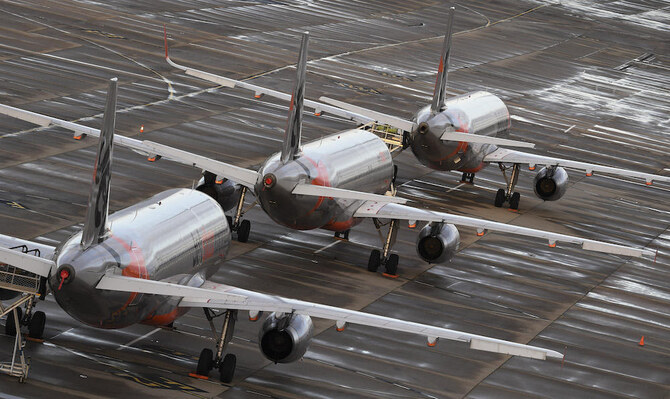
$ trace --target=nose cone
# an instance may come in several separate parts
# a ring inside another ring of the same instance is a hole
[[[97,289],[96,286],[104,274],[108,267],[115,267],[119,264],[110,253],[105,250],[102,245],[95,245],[82,252],[78,239],[72,238],[60,251],[56,262],[58,266],[56,273],[50,277],[49,283],[53,294],[58,304],[70,315],[81,322],[96,327],[107,327],[107,320],[116,301],[125,301],[121,298],[114,298],[124,294],[113,292],[105,292]]]

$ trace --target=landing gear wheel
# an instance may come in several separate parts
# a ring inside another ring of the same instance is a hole
[[[17,327],[15,323],[14,315],[12,311],[7,314],[7,318],[5,328],[5,333],[10,336],[14,336],[16,335]],[[22,309],[20,308],[16,308],[17,315],[18,317],[19,323],[21,323],[22,315]]]
[[[234,375],[236,364],[236,356],[233,354],[226,354],[223,360],[219,365],[220,379],[222,383],[228,383],[232,382]]]
[[[30,338],[41,339],[43,336],[45,326],[46,318],[45,312],[40,311],[36,311],[32,316],[28,326],[29,334]]]
[[[520,194],[518,192],[514,192],[511,197],[509,201],[510,207],[511,208],[509,209],[518,210],[520,198]]]
[[[380,265],[380,251],[375,249],[376,250],[372,250],[369,258],[367,270],[371,272],[376,272],[378,269]]]
[[[387,274],[391,276],[396,276],[397,274],[398,265],[399,261],[399,256],[396,254],[390,254],[385,264],[386,271],[386,275]]]
[[[243,220],[240,224],[237,231],[237,237],[238,241],[244,243],[248,241],[251,226],[250,225],[250,221],[246,220]]]
[[[494,205],[497,207],[502,207],[502,206],[505,201],[505,190],[503,189],[499,189],[496,194],[495,200],[494,201]]]
[[[201,351],[196,370],[196,374],[203,376],[208,376],[210,371],[213,367],[213,350],[206,348]]]
[[[233,229],[233,220],[231,216],[226,215],[226,219],[230,230],[232,231]]]

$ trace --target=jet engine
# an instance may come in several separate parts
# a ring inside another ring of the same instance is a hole
[[[420,257],[429,263],[438,263],[451,260],[455,255],[460,243],[460,236],[456,227],[451,224],[439,223],[433,222],[425,226],[420,232],[417,239],[417,252]]]
[[[546,201],[554,201],[560,199],[564,194],[567,188],[568,178],[567,172],[561,167],[543,167],[535,176],[533,185],[536,196]]]
[[[272,313],[265,320],[259,332],[259,347],[264,356],[275,363],[289,363],[300,359],[307,350],[313,335],[313,323],[309,316],[294,314],[277,315],[276,313]]]
[[[213,173],[205,172],[203,176],[198,183],[196,189],[208,195],[216,200],[220,204],[224,211],[232,210],[237,204],[239,198],[241,186],[225,178],[222,182],[217,182],[216,177]]]

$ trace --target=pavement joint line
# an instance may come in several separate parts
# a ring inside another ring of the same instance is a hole
[[[126,344],[122,345],[121,345],[115,350],[122,350],[132,346],[134,344],[154,334],[159,331],[161,331],[161,328],[156,328],[150,332],[143,335],[139,337],[134,339]]]

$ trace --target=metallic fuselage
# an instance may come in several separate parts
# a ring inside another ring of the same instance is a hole
[[[111,273],[138,278],[199,286],[210,276],[215,273],[230,243],[230,232],[223,211],[218,203],[207,195],[196,190],[184,189],[173,189],[165,191],[137,204],[109,216],[111,230],[103,241],[82,251],[81,233],[77,233],[59,247],[56,252],[56,262],[59,269],[67,267],[74,271],[70,281],[66,280],[60,288],[57,276],[51,276],[50,285],[58,304],[74,318],[88,325],[103,328],[119,328],[142,322],[150,324],[167,325],[186,311],[177,307],[178,299],[162,296],[99,290],[94,287],[105,273]]]
[[[352,216],[362,201],[298,195],[293,195],[292,191],[299,182],[378,194],[384,194],[389,188],[393,175],[393,164],[391,155],[385,143],[374,134],[358,129],[353,129],[328,136],[304,145],[296,158],[284,164],[280,161],[280,153],[275,154],[268,159],[260,170],[261,179],[257,183],[255,189],[261,207],[275,222],[293,229],[307,230],[321,228],[337,231],[347,230],[360,221]],[[277,183],[268,188],[264,183],[263,177],[273,174]]]
[[[442,112],[433,115],[429,106],[422,109],[416,114],[415,119],[417,125],[424,123],[428,124],[428,130],[423,132],[419,128],[413,132],[411,148],[418,160],[423,164],[435,170],[458,170],[464,172],[476,172],[484,167],[483,158],[496,149],[495,145],[441,140],[441,136],[446,132],[450,131],[496,137],[501,137],[509,132],[510,124],[509,113],[504,103],[495,95],[481,91],[466,94],[448,99]]]

